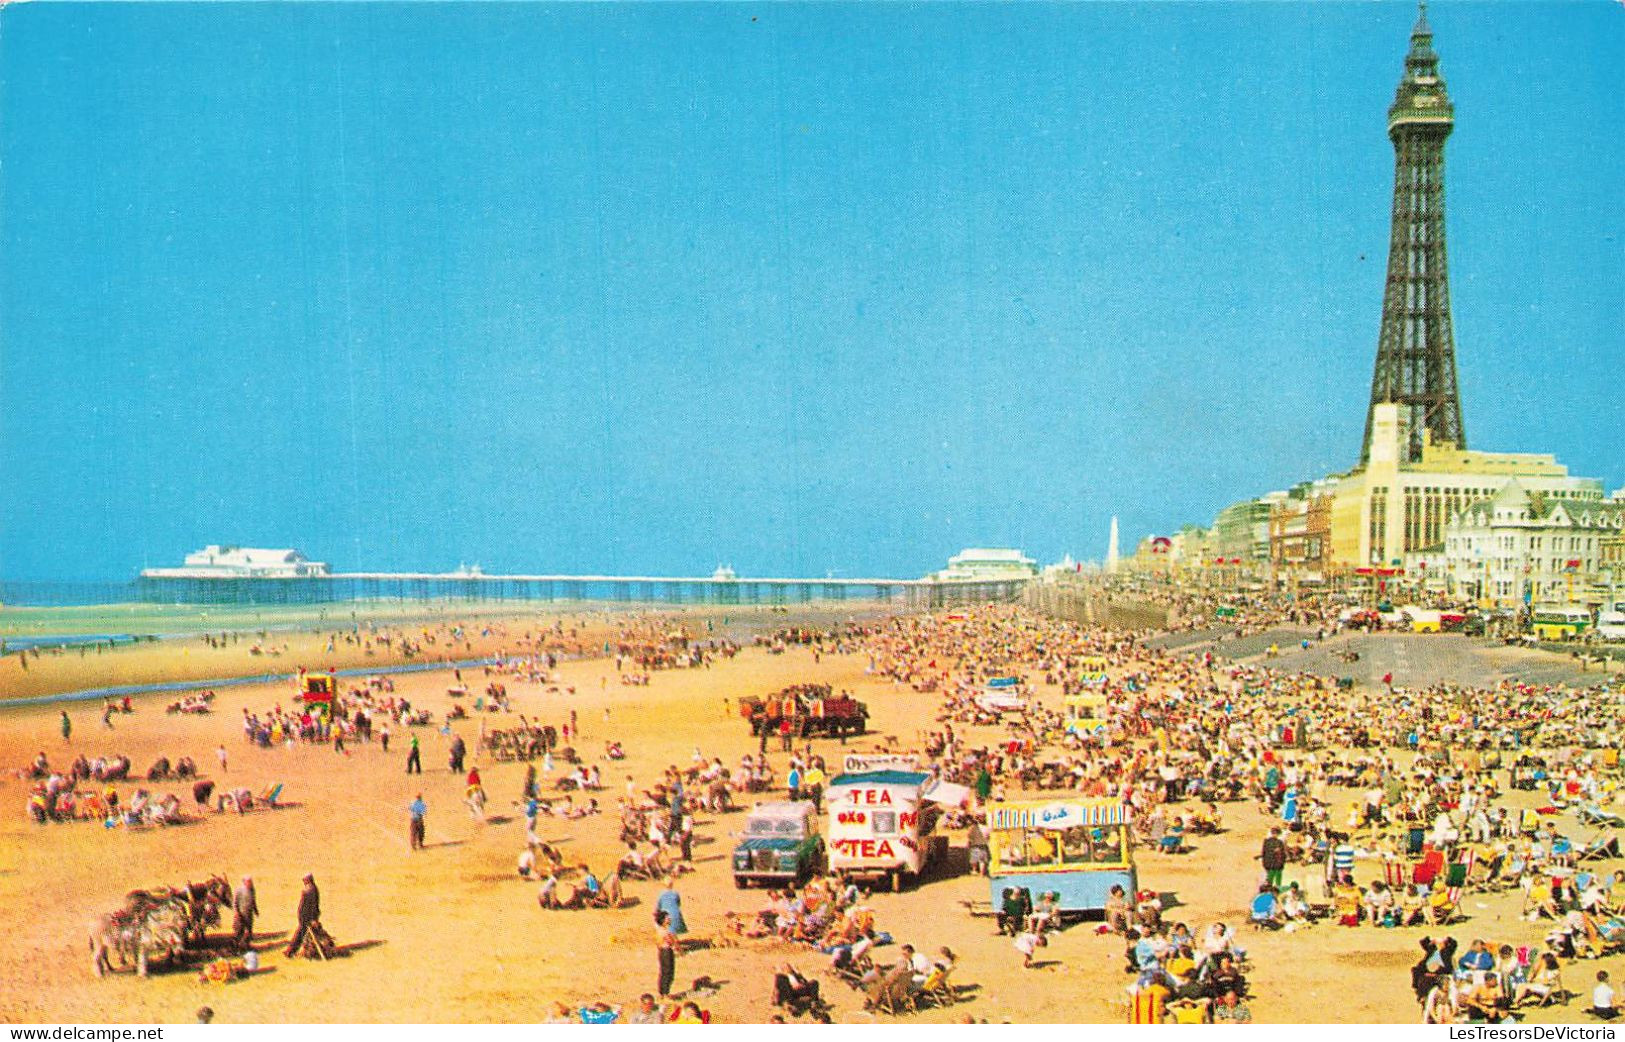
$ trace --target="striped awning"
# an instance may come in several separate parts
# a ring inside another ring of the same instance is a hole
[[[999,829],[1029,828],[1050,829],[1063,829],[1076,827],[1127,824],[1130,818],[1129,807],[1120,803],[1058,803],[1024,807],[995,808],[992,815],[992,828]]]

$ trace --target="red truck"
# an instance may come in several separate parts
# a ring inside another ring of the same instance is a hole
[[[805,684],[792,686],[765,698],[749,697],[740,699],[740,715],[749,722],[752,735],[760,735],[765,728],[770,735],[779,733],[780,724],[786,717],[790,720],[793,734],[802,737],[833,737],[864,734],[867,728],[868,709],[864,703],[844,694],[836,695],[828,685]]]

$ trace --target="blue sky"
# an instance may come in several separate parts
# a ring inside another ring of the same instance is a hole
[[[1357,459],[1380,312],[1393,163],[1384,125],[1415,13],[1408,3],[971,5],[128,5],[17,3],[0,9],[0,570],[7,579],[120,578],[213,541],[296,546],[339,567],[700,574],[727,560],[743,574],[919,575],[965,545],[1019,545],[1041,558],[1103,555],[1109,516],[1120,514],[1125,540],[1211,517],[1225,503],[1349,466]],[[1472,447],[1557,453],[1575,472],[1625,484],[1625,276],[1620,203],[1625,157],[1625,5],[1436,3],[1429,10],[1458,122],[1447,152],[1448,235],[1465,422]]]

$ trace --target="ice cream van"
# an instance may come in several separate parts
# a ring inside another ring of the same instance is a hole
[[[875,770],[838,775],[826,789],[826,844],[828,872],[843,879],[868,879],[884,882],[889,890],[900,890],[905,881],[917,880],[946,850],[946,837],[932,835],[940,810],[922,795],[929,775],[921,771]]]

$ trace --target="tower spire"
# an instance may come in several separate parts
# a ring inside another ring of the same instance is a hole
[[[1390,246],[1381,325],[1370,400],[1371,408],[1384,403],[1398,403],[1407,441],[1401,448],[1401,460],[1419,461],[1424,440],[1467,448],[1457,384],[1445,237],[1443,177],[1444,144],[1453,128],[1453,111],[1432,45],[1432,31],[1427,22],[1425,0],[1419,0],[1419,12],[1395,98],[1388,114],[1388,132],[1396,153]],[[1361,458],[1366,463],[1371,454],[1372,418],[1369,410]]]

